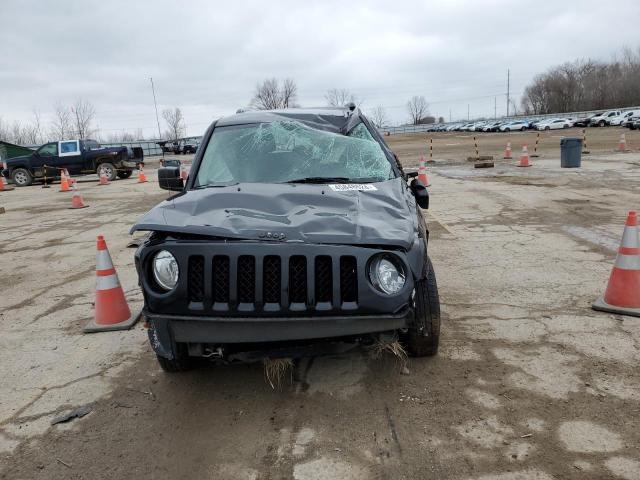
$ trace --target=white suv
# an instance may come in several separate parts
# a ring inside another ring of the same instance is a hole
[[[626,111],[617,116],[610,118],[609,125],[614,126],[625,126],[631,118],[640,116],[640,110],[629,110],[631,111]]]
[[[613,111],[608,111],[601,114],[602,115],[595,116],[590,119],[590,126],[598,126],[603,127],[610,124],[610,122],[614,117],[619,116],[622,112],[618,110]]]

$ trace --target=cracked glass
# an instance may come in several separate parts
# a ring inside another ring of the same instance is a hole
[[[306,178],[330,177],[358,183],[383,181],[395,177],[390,163],[379,144],[375,141],[363,123],[358,124],[346,135],[315,129],[296,121],[270,122],[220,127],[216,128],[208,144],[196,178],[196,186],[242,183],[281,183]]]

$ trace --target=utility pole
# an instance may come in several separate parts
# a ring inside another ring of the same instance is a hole
[[[150,77],[154,102],[156,118],[157,122],[158,132],[158,139],[161,140],[162,138],[159,120],[157,105],[155,91],[154,85],[152,77]]]
[[[497,97],[494,97],[494,120],[497,119]]]
[[[509,114],[510,92],[510,69],[508,69],[507,74],[507,98],[506,115],[508,118]]]
[[[470,119],[470,104],[468,104],[468,122]]]
[[[452,120],[451,108],[449,108],[449,122],[453,121]]]

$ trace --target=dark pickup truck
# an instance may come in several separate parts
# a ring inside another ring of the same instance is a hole
[[[29,155],[11,158],[5,161],[2,173],[4,177],[9,178],[19,187],[31,185],[36,180],[52,179],[59,177],[61,169],[66,169],[70,175],[77,175],[91,173],[105,173],[110,181],[115,180],[116,176],[120,178],[127,178],[131,176],[133,170],[143,163],[143,153],[141,148],[117,147],[103,147],[94,140],[65,140],[45,144]]]

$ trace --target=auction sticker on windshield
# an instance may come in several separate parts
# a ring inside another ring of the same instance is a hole
[[[332,184],[328,186],[334,191],[351,191],[355,190],[362,191],[374,191],[378,189],[375,186],[370,184]]]

